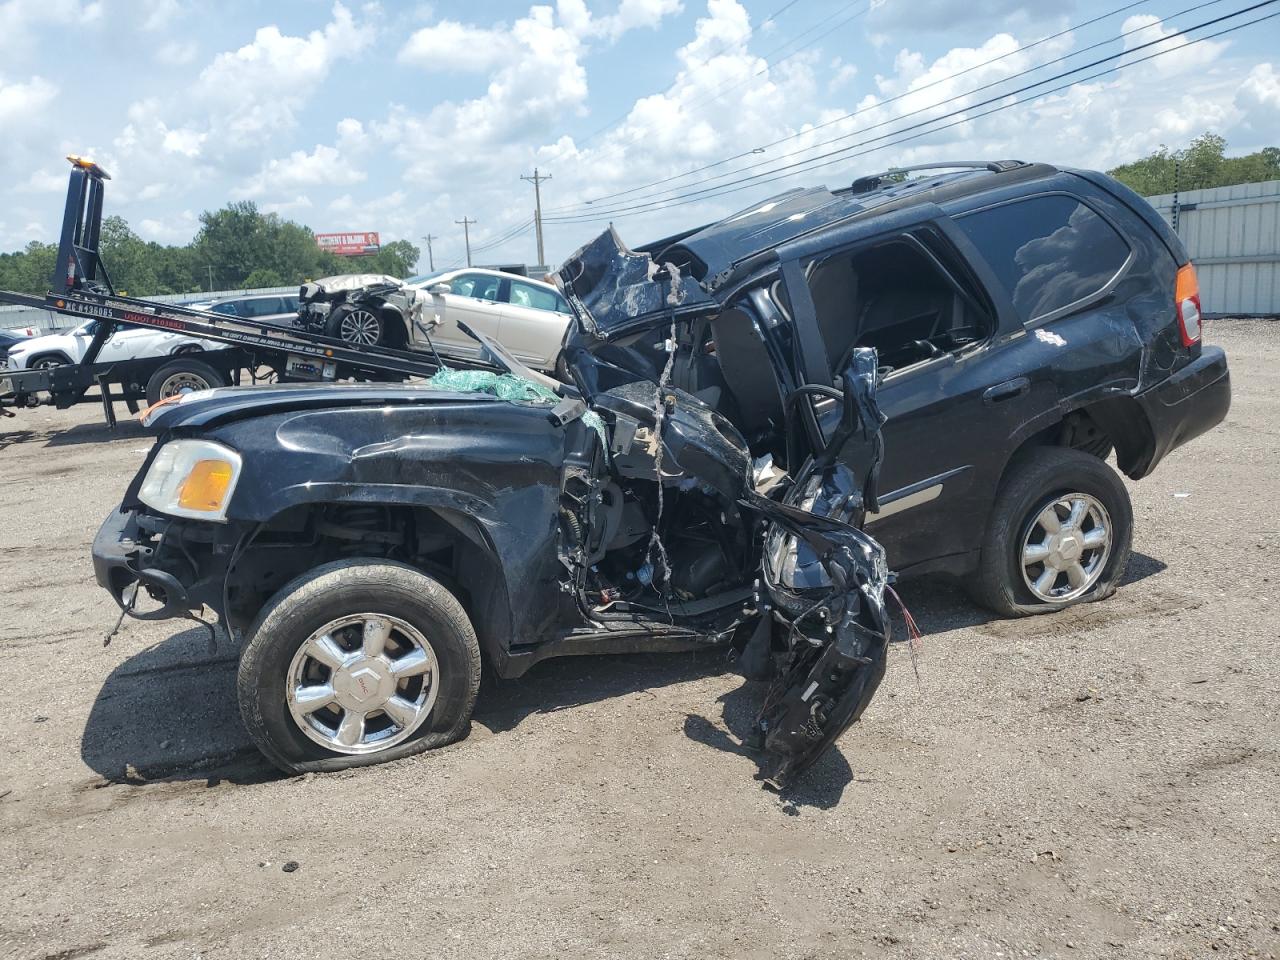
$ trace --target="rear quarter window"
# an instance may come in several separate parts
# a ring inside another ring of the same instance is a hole
[[[1122,236],[1107,220],[1081,201],[1062,193],[1020,199],[957,217],[955,222],[979,248],[1010,296],[1022,322],[1034,322],[1104,292],[1125,266],[1132,251]]]

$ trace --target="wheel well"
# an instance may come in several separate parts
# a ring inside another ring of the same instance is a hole
[[[1029,449],[1046,446],[1057,446],[1081,450],[1104,459],[1111,449],[1115,451],[1117,464],[1122,472],[1135,478],[1141,476],[1155,443],[1148,420],[1138,403],[1129,396],[1099,401],[1072,411],[1058,421],[1026,438],[1012,453],[1001,476],[1007,475],[1010,466]]]
[[[409,339],[408,322],[400,310],[393,306],[384,304],[380,311],[381,317],[386,329],[386,342],[388,346],[395,348],[401,348],[407,345]]]
[[[56,350],[41,353],[29,359],[27,365],[28,369],[33,369],[38,362],[46,359],[55,358],[66,364],[74,363],[71,359],[65,352]]]
[[[228,578],[231,620],[239,627],[249,623],[270,597],[291,580],[325,563],[342,559],[394,560],[405,563],[435,578],[453,593],[466,611],[486,653],[486,638],[496,638],[509,628],[509,614],[500,564],[486,546],[471,518],[450,511],[405,504],[328,502],[302,504],[285,510],[260,526],[239,554]],[[485,589],[480,596],[474,588],[481,584]]]

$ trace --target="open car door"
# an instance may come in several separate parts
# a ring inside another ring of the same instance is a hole
[[[742,651],[744,673],[769,676],[772,682],[756,722],[755,741],[764,753],[763,780],[780,789],[815,762],[865,710],[884,676],[891,631],[884,598],[889,576],[884,548],[859,529],[868,507],[875,508],[875,484],[882,451],[880,413],[874,398],[878,380],[875,350],[856,350],[843,379],[841,418],[820,453],[808,459],[780,502],[752,493],[746,503],[768,518],[761,575],[772,602],[772,618],[758,626]],[[767,642],[770,664],[762,664]]]

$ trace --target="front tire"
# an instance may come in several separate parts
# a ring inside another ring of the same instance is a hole
[[[338,770],[399,759],[454,742],[467,734],[480,682],[480,654],[474,630],[458,599],[438,581],[404,564],[374,560],[344,560],[324,565],[287,584],[268,602],[249,629],[236,680],[241,714],[252,740],[274,765],[290,774]]]
[[[978,571],[965,585],[974,601],[1003,616],[1014,617],[1055,611],[1083,602],[1104,599],[1114,593],[1127,565],[1132,545],[1132,507],[1128,492],[1118,475],[1103,460],[1078,450],[1049,447],[1030,450],[1012,462],[996,499],[981,550]]]
[[[386,338],[386,330],[382,319],[376,310],[361,305],[344,305],[331,312],[325,326],[326,335],[350,344],[361,346],[373,346],[382,344]]]

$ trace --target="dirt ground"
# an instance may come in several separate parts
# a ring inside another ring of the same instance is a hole
[[[42,958],[405,956],[462,957],[1175,957],[1280,955],[1280,731],[1276,653],[1280,535],[1280,323],[1227,321],[1209,334],[1229,352],[1236,396],[1226,424],[1172,455],[1151,479],[1132,485],[1137,533],[1127,583],[1111,601],[1029,621],[993,621],[950,589],[920,582],[903,590],[926,634],[917,681],[905,646],[895,646],[886,682],[865,717],[794,791],[779,797],[753,779],[758,766],[737,744],[760,694],[707,653],[547,661],[521,681],[485,686],[471,737],[449,750],[357,773],[278,778],[247,743],[233,702],[235,651],[172,623],[132,624],[104,649],[115,606],[93,583],[88,547],[102,517],[115,504],[150,443],[132,423],[109,435],[96,408],[26,410],[0,422],[0,748],[0,957]]]

